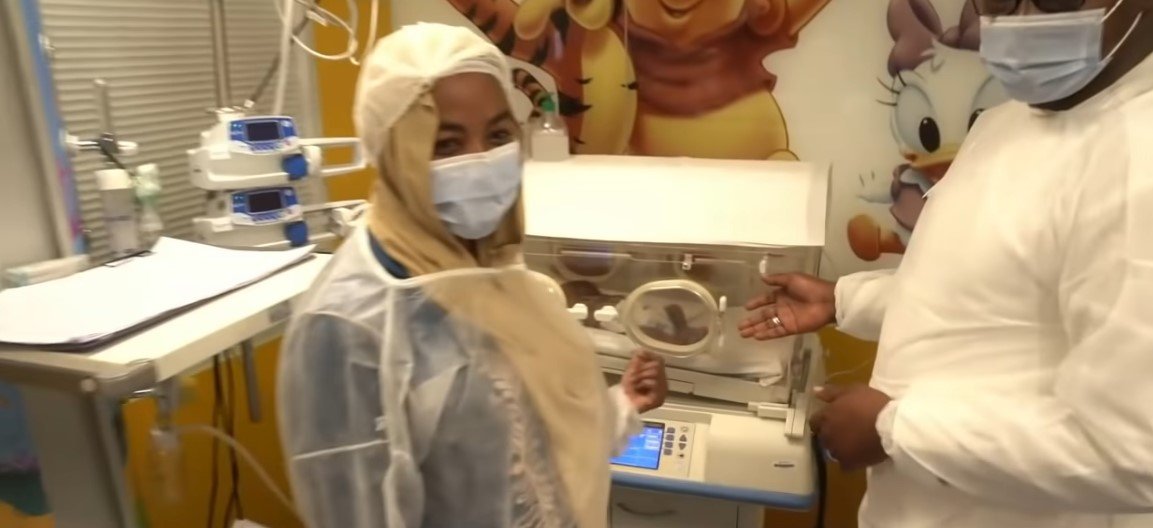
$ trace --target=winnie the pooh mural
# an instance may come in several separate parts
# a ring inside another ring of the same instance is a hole
[[[763,66],[767,55],[796,46],[801,31],[830,0],[522,0],[446,0],[509,56],[533,64],[549,74],[557,87],[560,110],[569,127],[574,152],[588,154],[626,154],[741,159],[797,159],[790,148],[786,120],[772,93],[777,78]],[[523,70],[517,72],[518,88],[538,103],[545,93],[539,81]],[[717,138],[713,141],[699,141],[701,137]]]

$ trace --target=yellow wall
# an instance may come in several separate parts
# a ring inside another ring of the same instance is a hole
[[[323,132],[326,136],[356,136],[351,116],[351,112],[355,86],[359,69],[348,62],[317,61],[316,73],[321,105]],[[331,200],[366,199],[373,173],[370,168],[358,173],[331,178],[327,182]],[[345,33],[334,28],[324,28],[317,26],[316,33],[317,47],[322,50],[341,49],[345,41]],[[377,35],[384,35],[391,27],[389,15],[391,0],[380,0],[381,14]],[[361,15],[360,42],[367,41],[369,4],[368,0],[357,0]],[[345,2],[329,2],[325,7],[342,17],[347,14]]]

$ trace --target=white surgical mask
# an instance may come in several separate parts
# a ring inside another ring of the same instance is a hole
[[[1128,32],[1108,54],[1102,57],[1102,36],[1104,23],[1125,0],[1121,0],[1109,12],[1104,9],[1033,15],[982,17],[980,55],[992,75],[1001,82],[1010,97],[1028,104],[1041,104],[1061,100],[1076,94],[1098,76],[1111,60],[1116,52],[1137,27],[1140,16],[1133,23]]]
[[[453,234],[464,239],[475,240],[483,238],[493,233],[518,197],[522,178],[522,167],[519,146],[516,142],[482,153],[472,154],[434,161],[431,166],[433,202],[441,219]]]

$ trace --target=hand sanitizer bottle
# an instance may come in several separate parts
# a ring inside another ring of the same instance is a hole
[[[542,102],[542,115],[533,124],[530,137],[530,150],[533,161],[563,161],[570,157],[570,144],[567,129],[563,120],[557,112],[554,99],[550,96]]]

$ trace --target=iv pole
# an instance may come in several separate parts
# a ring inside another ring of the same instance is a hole
[[[212,48],[214,71],[216,106],[219,110],[229,108],[232,99],[230,75],[228,58],[227,29],[223,0],[208,0],[210,8],[210,23],[212,39]]]
[[[224,0],[208,0],[210,9],[210,22],[212,41],[216,105],[216,113],[237,111],[231,106],[232,97],[228,55],[227,33]],[[248,414],[251,422],[258,423],[263,419],[255,361],[255,352],[253,344],[250,340],[242,343],[240,355],[242,364],[242,370],[245,381]],[[226,351],[225,358],[229,355]]]

